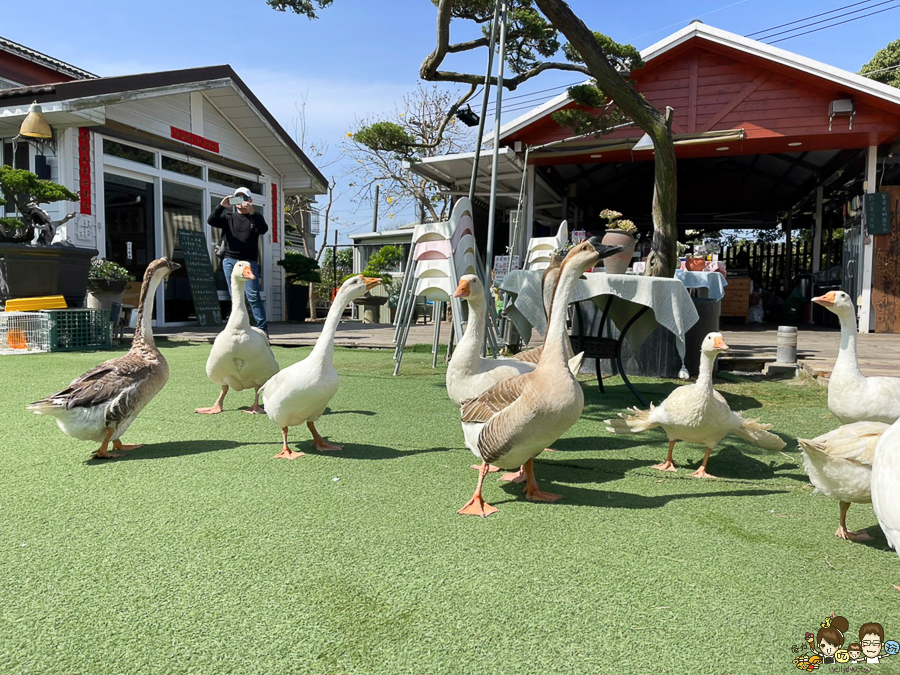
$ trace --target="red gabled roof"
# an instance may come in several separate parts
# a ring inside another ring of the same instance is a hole
[[[779,152],[849,149],[881,144],[900,137],[900,90],[724,31],[696,23],[644,51],[645,66],[632,74],[637,90],[661,110],[670,105],[674,110],[673,131],[676,135],[743,129],[743,140],[726,142],[714,141],[676,145],[678,157],[700,157],[725,154],[769,154]],[[650,159],[652,151],[634,152],[629,148],[643,133],[637,126],[617,130],[602,139],[608,147],[613,139],[622,139],[626,148],[591,147],[590,140],[566,148],[584,146],[581,154],[553,152],[552,147],[531,156],[534,163],[546,164],[620,161],[625,158]],[[534,146],[573,136],[573,131],[559,127],[550,117],[553,111],[574,105],[565,95],[509,124],[501,132],[503,145],[519,141]],[[838,116],[829,121],[829,103],[839,99],[852,99],[857,107],[851,125],[849,116]]]

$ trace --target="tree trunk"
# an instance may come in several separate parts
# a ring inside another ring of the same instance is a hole
[[[671,113],[664,114],[642,97],[608,61],[593,34],[564,0],[535,0],[538,7],[549,20],[568,40],[581,56],[600,89],[652,139],[655,151],[655,174],[652,213],[654,232],[652,249],[648,262],[646,274],[653,276],[673,277],[677,261],[677,176],[675,152],[671,134]]]

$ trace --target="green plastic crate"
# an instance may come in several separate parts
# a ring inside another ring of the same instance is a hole
[[[41,311],[49,317],[49,339],[50,351],[68,351],[102,349],[111,348],[111,337],[110,314],[109,310],[101,309],[58,309]]]

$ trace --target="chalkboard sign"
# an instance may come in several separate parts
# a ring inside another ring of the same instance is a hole
[[[184,257],[197,320],[200,326],[220,325],[222,321],[221,311],[205,234],[201,231],[178,229],[178,238]]]
[[[889,234],[891,231],[890,224],[889,195],[886,193],[872,193],[864,195],[864,212],[866,228],[868,234]]]

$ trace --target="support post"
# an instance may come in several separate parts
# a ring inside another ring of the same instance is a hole
[[[823,211],[823,205],[824,185],[818,185],[816,189],[815,198],[815,207],[812,261],[812,273],[820,272],[821,259],[822,237]]]
[[[860,267],[861,293],[859,300],[859,317],[858,324],[860,333],[868,333],[874,331],[874,313],[872,309],[872,287],[874,272],[873,266],[874,256],[874,237],[864,228],[861,234],[861,263]],[[877,146],[871,146],[867,148],[866,160],[865,193],[870,194],[877,192]]]

